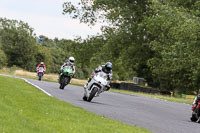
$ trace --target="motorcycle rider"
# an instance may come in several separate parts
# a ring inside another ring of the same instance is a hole
[[[59,76],[61,72],[62,74],[62,69],[66,66],[70,66],[72,69],[73,77],[75,73],[75,66],[74,61],[75,63],[75,58],[71,56],[68,58],[69,59],[65,61],[67,62],[63,62],[65,63],[61,66],[59,74]],[[70,78],[70,80],[71,80],[71,79]]]
[[[198,94],[195,98],[193,103],[192,110],[194,111],[195,110],[197,106],[199,101],[200,101],[200,94]]]
[[[40,67],[43,67],[44,71],[45,74],[46,68],[46,67],[44,63],[45,62],[39,62],[41,63],[37,65],[36,69],[37,73]]]
[[[86,88],[86,87],[91,80],[94,76],[95,74],[99,72],[103,72],[106,73],[107,77],[107,79],[109,82],[110,84],[112,80],[112,63],[110,62],[108,62],[104,65],[102,65],[98,66],[92,73],[90,78],[89,76],[88,83],[83,87]],[[108,91],[110,89],[110,85],[108,86],[107,84],[106,88],[107,87],[106,91]]]

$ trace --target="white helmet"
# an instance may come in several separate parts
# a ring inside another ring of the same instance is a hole
[[[69,57],[68,61],[72,64],[74,64],[75,58],[71,56],[72,57]]]

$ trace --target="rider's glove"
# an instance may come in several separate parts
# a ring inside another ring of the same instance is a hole
[[[106,86],[106,90],[107,92],[110,88],[110,86]]]
[[[107,92],[110,88],[110,84],[107,84],[106,86],[106,90]]]

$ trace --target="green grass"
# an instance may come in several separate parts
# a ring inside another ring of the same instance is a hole
[[[145,129],[134,126],[127,125],[117,121],[99,116],[93,113],[86,111],[81,108],[77,107],[67,103],[48,96],[39,90],[21,80],[2,76],[0,76],[0,133],[30,133],[34,132],[49,133],[106,133],[139,133],[143,132],[145,133],[150,132]]]
[[[121,93],[133,95],[138,95],[145,96],[153,98],[157,98],[169,101],[181,103],[192,104],[194,99],[186,99],[169,96],[167,96],[156,94],[151,94],[136,92],[128,91],[124,90],[110,89],[111,91]]]

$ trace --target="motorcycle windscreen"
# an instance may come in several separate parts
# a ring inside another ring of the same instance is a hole
[[[65,72],[72,73],[72,68],[70,66],[66,66],[63,68],[63,72],[64,72],[67,73]]]
[[[107,79],[107,74],[103,72],[100,72],[99,75],[101,78]]]
[[[100,72],[95,76],[95,80],[98,81],[100,81],[98,82],[104,85],[104,86],[107,85],[107,81],[108,83],[107,78],[107,74],[104,73],[104,72]]]
[[[44,68],[43,67],[39,67],[38,72],[44,72]]]

